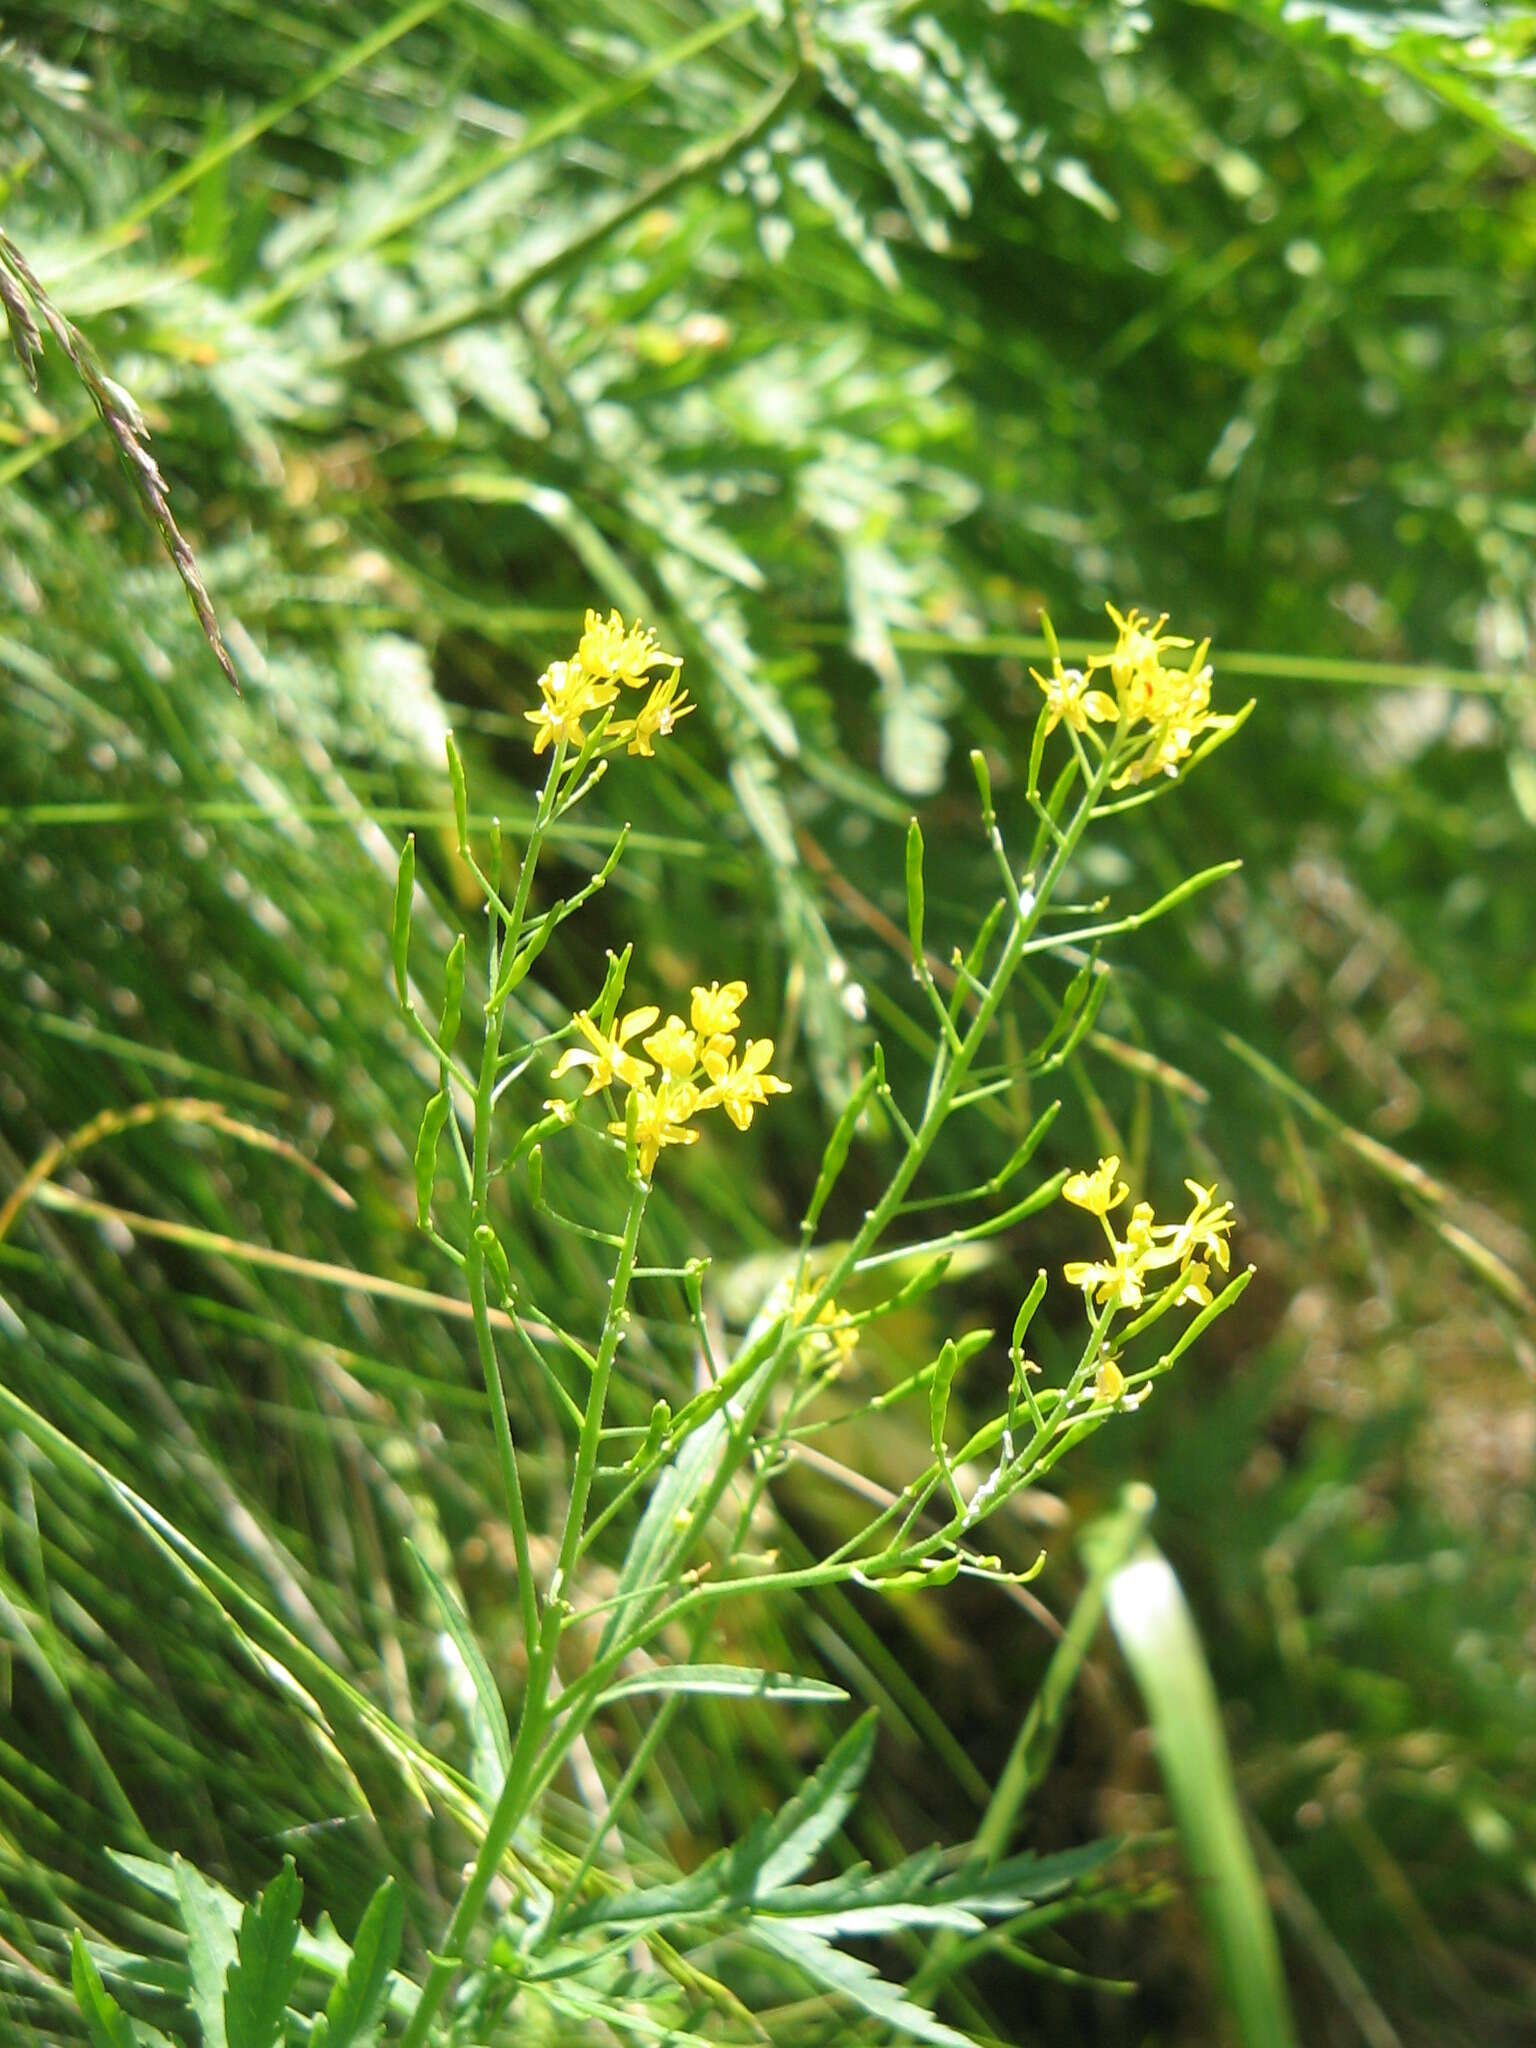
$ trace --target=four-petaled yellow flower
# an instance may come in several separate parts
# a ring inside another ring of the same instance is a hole
[[[1222,1271],[1229,1270],[1230,1250],[1227,1240],[1232,1228],[1232,1203],[1215,1201],[1215,1187],[1206,1188],[1187,1178],[1183,1184],[1195,1198],[1195,1205],[1184,1224],[1172,1227],[1171,1240],[1181,1260],[1190,1262],[1196,1253],[1215,1261]]]
[[[627,1012],[610,1035],[603,1034],[586,1011],[575,1012],[573,1022],[587,1044],[568,1048],[552,1070],[555,1079],[580,1066],[591,1070],[584,1093],[590,1095],[620,1079],[629,1088],[639,1088],[653,1071],[651,1063],[623,1050],[630,1040],[654,1025],[660,1013],[654,1005]]]
[[[667,1079],[655,1090],[640,1085],[634,1092],[636,1107],[636,1145],[640,1170],[648,1179],[653,1172],[659,1152],[667,1146],[694,1144],[700,1135],[689,1121],[701,1105],[698,1090],[690,1083]],[[623,1137],[628,1126],[622,1118],[608,1124],[609,1133]]]
[[[1102,1307],[1113,1299],[1121,1307],[1133,1310],[1141,1306],[1144,1298],[1143,1269],[1128,1244],[1115,1243],[1112,1261],[1069,1261],[1062,1270],[1068,1283],[1092,1293],[1098,1306]]]
[[[733,1033],[739,1029],[739,1009],[748,992],[744,981],[732,981],[723,986],[714,981],[706,988],[695,986],[691,991],[690,1017],[694,1030],[706,1039]]]
[[[617,722],[611,729],[615,738],[624,742],[630,755],[654,758],[654,739],[670,735],[679,719],[692,713],[697,707],[679,687],[679,680],[675,672],[655,681],[647,700],[635,718]]]
[[[1165,633],[1168,616],[1165,612],[1153,623],[1134,608],[1124,616],[1111,604],[1105,608],[1118,631],[1117,646],[1108,654],[1091,658],[1088,671],[1107,667],[1124,715],[1130,720],[1152,717],[1165,674],[1162,664],[1162,650],[1191,647],[1191,640]]]
[[[1089,676],[1079,669],[1064,669],[1059,657],[1053,657],[1052,675],[1047,678],[1032,668],[1030,672],[1045,694],[1047,707],[1046,731],[1048,735],[1062,721],[1079,733],[1086,731],[1090,722],[1101,723],[1114,720],[1120,713],[1116,701],[1105,693],[1089,686]]]
[[[773,1041],[748,1039],[738,1060],[720,1056],[718,1063],[712,1058],[705,1068],[711,1075],[711,1084],[700,1097],[700,1108],[722,1106],[735,1127],[744,1131],[750,1127],[755,1108],[764,1104],[771,1095],[790,1092],[790,1085],[767,1070],[773,1055]]]
[[[577,661],[556,661],[539,678],[540,705],[523,716],[536,727],[533,750],[536,756],[559,740],[579,750],[587,744],[581,719],[607,708],[619,695],[615,684],[588,676]]]
[[[671,1014],[661,1028],[643,1039],[645,1049],[665,1072],[674,1079],[686,1077],[693,1074],[699,1063],[699,1050],[696,1034],[688,1029],[679,1016]]]
[[[1085,670],[1065,667],[1053,648],[1051,675],[1031,671],[1045,695],[1044,730],[1047,735],[1063,722],[1076,734],[1088,734],[1100,752],[1114,749],[1116,771],[1110,785],[1117,790],[1157,775],[1175,776],[1202,732],[1227,730],[1235,719],[1212,712],[1208,639],[1196,647],[1188,637],[1169,633],[1166,613],[1154,619],[1134,608],[1123,614],[1112,604],[1105,607],[1116,629],[1115,647],[1089,657]],[[1175,650],[1191,650],[1182,669],[1169,665]],[[1114,696],[1093,685],[1100,676],[1113,683]],[[1112,723],[1117,730],[1103,737],[1092,728]]]
[[[1093,1173],[1077,1172],[1068,1177],[1062,1188],[1063,1199],[1101,1217],[1124,1201],[1129,1191],[1125,1183],[1115,1184],[1115,1176],[1121,1164],[1117,1154],[1101,1159]]]

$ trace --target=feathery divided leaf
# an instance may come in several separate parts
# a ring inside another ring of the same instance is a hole
[[[302,1887],[291,1859],[286,1859],[281,1871],[244,1909],[237,1937],[238,1955],[229,1967],[224,1997],[225,2028],[228,2048],[275,2048],[283,2032],[284,2014],[299,1971],[294,1952],[298,1934]]]
[[[92,2048],[139,2048],[129,2020],[105,1986],[87,1951],[80,1930],[72,1933],[70,1962],[72,1987],[77,2005],[84,2020]]]
[[[311,2048],[353,2048],[368,2048],[376,2040],[388,1998],[390,1976],[398,1960],[403,1936],[403,1899],[393,1880],[387,1878],[373,1895],[359,1924],[346,1970],[328,1998],[322,2032],[318,2026]]]
[[[179,1855],[172,1864],[176,1894],[187,1942],[192,2010],[202,2030],[202,2048],[238,2048],[229,2042],[225,2009],[225,1988],[229,1970],[238,1953],[237,1929],[243,1919],[238,1903]]]

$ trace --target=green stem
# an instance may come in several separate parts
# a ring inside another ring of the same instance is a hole
[[[898,1212],[905,1195],[953,1106],[955,1097],[999,1009],[1028,942],[1083,833],[1113,764],[1106,754],[1084,794],[1027,909],[1021,903],[999,964],[957,1051],[952,1054],[942,1043],[935,1051],[935,1063],[948,1062],[939,1085],[931,1094],[921,1123],[882,1198],[823,1280],[799,1321],[782,1325],[772,1349],[750,1350],[717,1388],[722,1400],[757,1377],[758,1383],[732,1428],[729,1447],[672,1552],[672,1564],[682,1559],[715,1512],[770,1399],[775,1365],[842,1282],[868,1254]],[[637,1643],[653,1632],[655,1617],[649,1603],[641,1603],[640,1617],[623,1640],[601,1655],[575,1688],[587,1698],[595,1694],[594,1672],[616,1669]],[[786,1576],[795,1587],[835,1582],[849,1575],[847,1566],[840,1564]],[[711,1593],[732,1590],[722,1587],[687,1594],[667,1611],[673,1622],[686,1610],[712,1607]],[[653,1724],[654,1735],[624,1777],[631,1784],[653,1751],[666,1717],[665,1706]],[[582,1722],[578,1712],[567,1723],[567,1739],[573,1739]],[[702,1629],[689,1652],[695,1655]]]
[[[487,1302],[483,1253],[472,1238],[466,1262],[466,1280],[472,1309],[478,1353],[491,1411],[504,1492],[515,1548],[519,1603],[525,1642],[534,1642],[539,1625],[530,1544],[518,1465]]]
[[[861,1226],[820,1281],[812,1299],[797,1319],[782,1326],[776,1354],[765,1360],[759,1383],[732,1427],[731,1451],[701,1498],[673,1554],[682,1556],[712,1518],[738,1461],[741,1446],[751,1438],[771,1394],[773,1366],[860,1263],[867,1258],[894,1218],[953,1108],[954,1100],[997,1014],[1032,935],[1081,838],[1112,767],[1113,751],[1106,753],[1057,845],[1032,901],[1022,901],[994,973],[956,1052],[950,1055],[942,1044],[935,1053],[936,1061],[949,1060],[939,1087],[931,1092],[920,1123],[877,1205],[867,1212]]]
[[[488,1223],[487,1201],[490,1173],[490,1145],[505,1004],[495,1002],[502,956],[516,945],[523,923],[544,835],[553,811],[564,755],[563,745],[556,748],[536,811],[510,912],[495,899],[487,983],[493,999],[488,1006],[474,1108],[473,1148],[470,1166],[470,1234],[464,1265],[482,1374],[491,1412],[505,1500],[515,1548],[520,1609],[526,1643],[534,1642],[539,1627],[529,1536],[519,1470],[487,1299],[484,1256],[474,1232],[481,1223]],[[499,940],[495,928],[498,914],[505,926]]]
[[[530,1668],[516,1740],[508,1772],[464,1890],[455,1909],[401,2042],[401,2048],[421,2048],[432,2020],[456,1975],[464,1947],[480,1916],[490,1885],[525,1813],[540,1742],[549,1721],[549,1694],[562,1629],[569,1610],[562,1592],[577,1562],[585,1515],[599,1455],[607,1389],[627,1320],[627,1300],[649,1188],[645,1179],[635,1179],[611,1284],[607,1310],[584,1414],[561,1543]]]

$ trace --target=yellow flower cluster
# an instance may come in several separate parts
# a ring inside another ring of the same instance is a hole
[[[742,980],[692,988],[689,1022],[672,1013],[661,1024],[659,1008],[648,1005],[628,1012],[605,1033],[585,1010],[572,1019],[583,1042],[566,1050],[552,1071],[557,1079],[578,1067],[588,1070],[587,1095],[620,1082],[634,1098],[636,1139],[641,1171],[649,1178],[662,1148],[696,1142],[695,1117],[719,1107],[740,1131],[748,1129],[755,1110],[773,1095],[789,1092],[789,1084],[769,1071],[774,1042],[748,1038],[738,1053],[739,1009],[748,992]],[[625,1135],[627,1120],[619,1117],[607,1126],[614,1135]],[[638,1039],[644,1057],[627,1049]]]
[[[678,685],[681,658],[661,650],[654,631],[637,622],[628,628],[616,610],[604,621],[596,611],[588,609],[578,649],[570,659],[553,663],[539,679],[540,704],[523,715],[535,728],[533,750],[536,755],[560,741],[579,752],[589,743],[583,720],[608,714],[623,688],[648,691],[645,701],[634,718],[605,720],[602,737],[627,748],[629,754],[652,757],[656,738],[665,736],[695,707]]]
[[[1151,1203],[1135,1203],[1123,1239],[1117,1235],[1108,1215],[1128,1198],[1128,1185],[1116,1180],[1121,1161],[1114,1155],[1100,1160],[1094,1172],[1072,1173],[1061,1188],[1065,1200],[1100,1217],[1110,1247],[1107,1260],[1068,1262],[1063,1273],[1069,1284],[1082,1287],[1101,1308],[1111,1302],[1133,1311],[1144,1303],[1149,1273],[1169,1272],[1170,1284],[1177,1288],[1177,1303],[1211,1303],[1209,1284],[1211,1260],[1225,1273],[1230,1260],[1231,1203],[1215,1201],[1215,1187],[1205,1188],[1191,1179],[1184,1183],[1195,1200],[1188,1216],[1181,1224],[1157,1224]]]
[[[1144,726],[1135,756],[1112,781],[1116,789],[1158,774],[1174,776],[1200,733],[1229,725],[1232,720],[1212,713],[1208,639],[1195,648],[1189,639],[1167,633],[1167,614],[1151,621],[1134,608],[1124,616],[1111,604],[1106,608],[1118,634],[1114,649],[1089,658],[1086,670],[1064,668],[1059,656],[1054,656],[1050,677],[1031,670],[1047,701],[1047,734],[1062,722],[1081,735],[1093,725],[1115,723],[1122,736]],[[1165,655],[1194,647],[1182,669],[1169,665]],[[1113,685],[1113,695],[1092,685],[1101,671]]]

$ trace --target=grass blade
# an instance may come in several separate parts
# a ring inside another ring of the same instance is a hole
[[[1296,2048],[1275,1929],[1243,1821],[1215,1692],[1194,1621],[1173,1569],[1152,1543],[1146,1541],[1109,1581],[1106,1598],[1109,1620],[1146,1703],[1167,1792],[1225,1996],[1243,2048]]]

